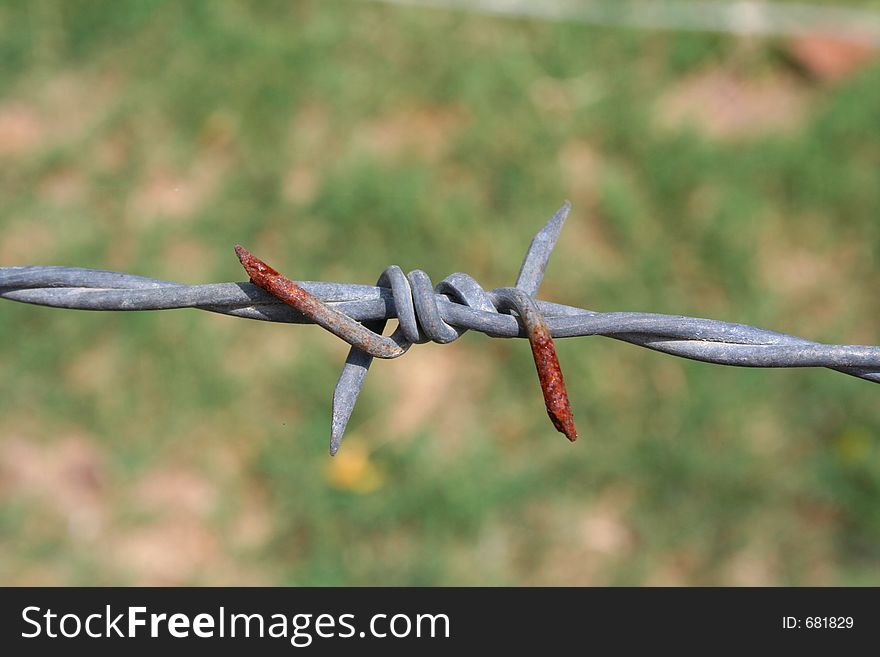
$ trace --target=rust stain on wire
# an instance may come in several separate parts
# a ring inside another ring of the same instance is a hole
[[[529,340],[543,395],[547,412],[555,428],[573,442],[577,439],[577,433],[569,400],[555,346],[545,318],[539,310],[535,301],[525,290],[525,284],[514,288],[501,288],[494,291],[494,299],[499,310],[514,309],[526,331]]]
[[[311,320],[350,344],[373,356],[381,358],[396,358],[407,350],[393,341],[375,333],[353,319],[329,306],[295,282],[287,278],[266,263],[252,255],[249,251],[240,245],[236,245],[234,249],[251,282],[297,310]]]
[[[577,433],[569,399],[554,343],[550,335],[546,322],[543,322],[530,333],[529,339],[543,394],[548,415],[556,429],[567,437],[569,441],[574,442],[577,438]]]

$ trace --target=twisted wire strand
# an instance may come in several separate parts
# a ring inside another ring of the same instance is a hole
[[[312,281],[298,282],[286,278],[238,244],[234,249],[252,282],[187,285],[130,274],[73,267],[0,267],[0,297],[25,303],[73,309],[134,311],[191,308],[257,320],[293,323],[316,323],[352,345],[333,394],[330,453],[336,455],[373,358],[397,358],[414,344],[426,342],[450,343],[471,329],[495,337],[528,337],[549,416],[555,428],[573,442],[578,436],[552,338],[602,335],[668,354],[709,363],[749,367],[825,367],[870,381],[880,382],[880,346],[830,345],[747,325],[700,318],[640,312],[603,312],[536,300],[549,258],[572,205],[566,201],[530,242],[514,287],[485,290],[469,275],[456,272],[434,285],[426,272],[416,269],[406,274],[395,264],[385,269],[374,286]],[[382,335],[388,320],[396,317],[398,325],[389,337]]]
[[[672,355],[714,364],[764,368],[825,367],[874,382],[880,382],[880,346],[824,344],[758,327],[710,319],[642,312],[603,312],[537,300],[537,304],[554,338],[603,335]],[[273,322],[310,323],[302,314],[250,283],[224,283],[187,285],[125,273],[74,267],[32,266],[24,267],[0,267],[0,298],[50,307],[103,311],[131,311],[194,308],[233,316]],[[526,337],[518,318],[497,309],[501,303],[496,290],[486,291],[469,275],[455,272],[435,287],[426,273],[417,269],[405,275],[397,266],[387,268],[376,286],[327,282],[302,281],[300,286],[358,322],[381,322],[397,318],[399,337],[409,343],[451,342],[469,329],[497,337]]]

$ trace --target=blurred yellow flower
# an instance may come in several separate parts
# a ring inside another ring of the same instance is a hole
[[[349,436],[349,439],[336,456],[331,459],[325,470],[326,477],[330,484],[337,488],[363,494],[375,491],[384,484],[384,475],[370,459],[368,451]]]
[[[846,463],[856,463],[865,461],[868,458],[871,447],[872,439],[870,433],[865,429],[861,427],[850,427],[845,430],[836,437],[835,444],[835,450],[839,458]]]

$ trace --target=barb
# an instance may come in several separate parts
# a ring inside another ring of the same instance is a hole
[[[295,282],[288,279],[253,255],[240,245],[235,245],[235,251],[252,282],[300,312],[308,319],[372,356],[383,358],[395,358],[405,353],[409,346],[408,342],[393,338],[384,338],[344,314],[324,303],[316,296],[307,291]]]
[[[556,352],[545,321],[529,298],[537,295],[548,261],[571,207],[567,200],[531,242],[521,267],[516,286],[525,296],[525,301],[515,293],[500,301],[516,308],[527,331],[548,413],[555,427],[573,442],[577,437],[569,402]],[[426,342],[428,338],[420,333],[416,318],[416,307],[429,336],[439,342],[455,339],[463,333],[441,320],[432,294],[430,278],[423,272],[416,270],[407,278],[399,267],[391,266],[384,271],[377,284],[391,287],[401,326],[395,334],[402,333],[410,343]],[[335,455],[338,451],[346,428],[372,360],[369,350],[353,344],[334,391],[331,428],[330,454]],[[457,273],[442,281],[436,291],[458,297],[466,306],[488,312],[495,312],[495,306],[477,282],[466,274]],[[368,326],[379,334],[383,330],[386,322],[382,321]],[[413,297],[413,289],[421,291]]]
[[[548,415],[558,431],[562,433],[573,443],[577,436],[568,396],[556,351],[545,320],[538,310],[533,299],[522,290],[514,288],[496,289],[496,296],[500,302],[498,310],[510,308],[515,309],[527,331],[544,397]]]
[[[571,440],[576,436],[569,402],[551,338],[602,335],[661,352],[702,362],[745,367],[825,367],[876,383],[880,381],[880,346],[827,345],[757,327],[702,318],[635,312],[600,312],[535,299],[549,258],[571,206],[566,202],[532,240],[514,288],[484,289],[471,277],[462,273],[451,274],[435,287],[426,273],[418,269],[405,274],[397,265],[386,268],[375,286],[311,281],[290,281],[241,247],[235,249],[253,282],[187,285],[129,274],[72,267],[0,267],[0,298],[31,304],[71,309],[132,311],[192,308],[257,320],[293,323],[317,323],[352,345],[334,394],[330,452],[336,453],[373,357],[396,358],[412,345],[429,341],[448,344],[471,329],[495,337],[529,337],[552,423]],[[388,319],[398,319],[398,326],[390,336],[381,335]]]

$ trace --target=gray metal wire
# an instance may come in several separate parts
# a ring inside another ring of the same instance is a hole
[[[673,355],[709,363],[759,368],[827,367],[874,382],[880,382],[880,346],[824,344],[762,328],[716,320],[665,314],[634,312],[600,312],[538,300],[538,306],[545,317],[554,338],[602,335]],[[230,283],[187,285],[122,273],[74,267],[30,266],[22,267],[0,267],[0,298],[49,307],[103,311],[136,311],[193,308],[245,318],[286,323],[309,323],[301,314],[250,283]],[[397,319],[397,310],[390,288],[365,285],[303,281],[302,287],[359,322]],[[499,337],[527,337],[515,317],[460,304],[431,290],[439,316],[446,324]],[[485,292],[493,303],[498,302],[495,290]],[[413,290],[414,295],[424,290]]]
[[[820,344],[806,339],[748,325],[694,317],[638,312],[600,312],[536,299],[537,306],[554,338],[602,335],[675,356],[714,364],[766,368],[824,367],[873,382],[880,382],[880,346]],[[397,267],[388,268],[376,286],[327,282],[304,281],[298,284],[331,307],[379,333],[387,319],[399,319],[398,342],[404,345],[398,356],[412,343],[431,341],[443,343],[454,341],[469,329],[495,337],[527,337],[519,318],[510,313],[503,288],[487,291],[465,273],[452,274],[435,287],[426,273],[416,270],[406,275]],[[103,311],[135,311],[192,308],[256,320],[309,324],[308,318],[250,282],[188,285],[123,273],[74,267],[27,266],[0,268],[0,298],[50,307]],[[542,280],[546,264],[570,208],[567,202],[534,238],[523,263],[516,287],[534,298]],[[371,358],[353,348],[336,391],[331,451],[335,453]]]
[[[716,320],[675,315],[635,312],[601,312],[539,300],[537,305],[546,318],[553,338],[603,335],[673,355],[709,363],[762,368],[825,367],[880,383],[880,346],[824,344],[762,328]],[[301,324],[309,322],[301,314],[249,282],[186,285],[128,274],[76,267],[26,266],[22,267],[0,267],[0,298],[49,307],[102,311],[134,311],[194,308],[250,319]],[[399,317],[390,288],[354,284],[302,281],[300,286],[359,322],[394,319]],[[497,337],[527,337],[515,317],[460,304],[431,289],[432,299],[444,323],[463,329],[473,330]],[[485,293],[495,303],[497,293],[493,290]],[[425,292],[414,288],[413,295]]]

